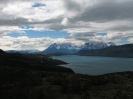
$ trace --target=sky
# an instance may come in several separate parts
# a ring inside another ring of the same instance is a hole
[[[87,42],[95,41],[96,42],[113,42],[117,44],[117,45],[133,43],[133,0],[0,0],[0,49],[7,50],[44,50],[50,45],[54,43],[71,43],[75,45],[79,46]]]

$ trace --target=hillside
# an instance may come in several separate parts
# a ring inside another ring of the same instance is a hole
[[[0,54],[2,54],[2,55],[6,53],[4,51],[0,49]]]
[[[125,44],[127,45],[115,46],[102,49],[92,50],[82,50],[76,53],[78,55],[94,56],[100,56],[115,57],[124,57],[133,58],[133,44]]]
[[[125,72],[108,74],[97,76],[82,75],[78,74],[70,73],[52,72],[36,70],[31,70],[24,68],[16,68],[4,66],[2,68],[0,65],[0,98],[3,99],[132,99],[133,95],[133,72]]]
[[[64,62],[59,60],[54,60],[44,55],[36,54],[28,54],[12,53],[5,53],[5,52],[1,50],[0,53],[3,53],[0,56],[0,66],[3,67],[5,66],[9,67],[20,68],[25,68],[30,70],[30,69],[34,70],[49,71],[64,72],[74,72],[71,69],[59,66],[58,65],[64,64],[68,64]]]
[[[65,64],[65,62],[60,61],[51,59],[46,56],[35,55],[29,54],[25,55],[17,53],[13,54],[9,54],[5,53],[4,54],[2,50],[3,55],[0,55],[0,98],[3,99],[132,99],[133,95],[133,72],[123,72],[107,74],[94,76],[77,74],[73,73],[71,69],[58,66],[57,65],[61,64]]]

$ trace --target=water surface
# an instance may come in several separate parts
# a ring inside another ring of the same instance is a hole
[[[61,56],[55,56],[51,57],[54,59],[58,59],[66,62],[70,64],[64,65],[60,65],[62,66],[70,68],[76,73],[85,74],[94,75],[98,75],[108,73],[116,72],[129,71],[133,71],[133,58],[121,58],[107,57],[103,57],[89,56],[85,56],[69,55],[65,55]]]

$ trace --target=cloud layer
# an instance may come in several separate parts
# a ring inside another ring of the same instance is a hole
[[[126,38],[129,43],[133,43],[133,27],[132,29],[133,23],[133,0],[16,0],[0,0],[0,36],[0,48],[1,48],[5,50],[12,49],[38,49],[42,50],[44,49],[54,42],[60,41],[61,42],[69,42],[77,44],[81,44],[85,42],[92,41],[104,41],[106,42],[111,41],[120,44],[119,42],[123,39]],[[26,36],[18,37],[18,38],[6,36],[6,34],[13,33],[26,33],[26,30],[31,30],[42,31],[46,30],[61,31],[66,31],[71,34],[67,37],[63,38],[53,39],[49,37],[35,38],[30,38]],[[27,25],[33,26],[33,28],[21,28],[21,26],[24,26]],[[98,35],[98,33],[104,33],[107,35]]]

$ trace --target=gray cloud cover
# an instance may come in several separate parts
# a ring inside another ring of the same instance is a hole
[[[67,2],[66,5],[73,6],[75,7],[73,8],[77,10],[77,11],[79,10],[79,15],[76,16],[71,19],[73,21],[80,21],[78,20],[84,21],[99,22],[111,21],[116,20],[124,20],[122,19],[128,20],[132,20],[133,18],[133,8],[132,4],[133,6],[133,1],[131,0],[124,1],[122,0],[98,0],[102,2],[97,3],[90,7],[91,6],[86,7],[84,11],[82,12],[80,12],[79,8],[80,6],[80,4],[75,6],[73,2],[73,5],[67,3],[71,3],[72,2],[68,2],[71,0],[66,1],[68,0],[65,1]],[[71,10],[71,7],[66,7],[70,10]]]
[[[14,31],[19,32],[26,32],[21,28],[19,28],[20,26],[25,25],[29,25],[33,26],[32,30],[41,31],[45,30],[66,31],[71,34],[69,36],[64,38],[60,39],[60,41],[65,42],[71,41],[76,42],[78,42],[78,44],[92,40],[95,41],[112,41],[118,44],[123,38],[127,38],[129,43],[133,43],[133,30],[132,25],[133,27],[133,0],[16,0],[0,0],[0,34],[4,34],[11,33]],[[32,5],[38,2],[42,3],[47,5],[46,6],[33,8]],[[29,44],[30,46],[30,42],[29,41],[25,43],[19,42],[20,46],[26,47],[25,44]],[[13,42],[15,38],[12,38],[12,43],[2,43],[6,45],[10,45],[12,44],[16,45],[17,44]],[[106,33],[108,34],[104,36],[100,35],[95,35],[98,33]],[[50,41],[46,42],[50,45],[51,39],[47,39]],[[39,39],[38,37],[37,42],[40,42],[41,38]],[[59,40],[54,40],[52,39],[52,43]],[[5,39],[1,38],[1,42]],[[34,40],[32,39],[28,39],[32,41]],[[33,43],[36,44],[40,44],[38,43]],[[10,29],[6,28],[9,27]],[[40,45],[39,48],[41,48]],[[46,43],[44,44],[47,45]]]

